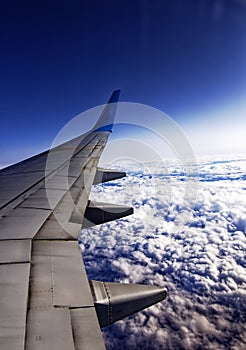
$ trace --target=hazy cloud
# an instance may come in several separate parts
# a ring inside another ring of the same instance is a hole
[[[143,169],[134,169],[134,165],[125,167],[129,172],[128,177],[114,182],[95,187],[91,197],[98,200],[132,205],[135,209],[135,214],[126,218],[83,231],[81,237],[84,261],[90,278],[113,281],[153,284],[166,286],[169,292],[168,299],[144,311],[104,329],[107,349],[217,349],[244,349],[246,345],[245,339],[246,323],[246,260],[245,256],[246,246],[246,185],[245,181],[246,163],[245,159],[202,159],[199,162],[200,179],[196,204],[183,197],[185,182],[181,167],[170,160],[157,169],[156,165],[151,165],[156,169],[151,174]],[[185,222],[179,219],[185,216]]]

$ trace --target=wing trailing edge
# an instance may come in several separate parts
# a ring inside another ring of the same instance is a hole
[[[157,286],[138,284],[128,284],[109,282],[102,282],[92,280],[90,285],[100,327],[102,328],[146,308],[163,300],[167,297],[167,292],[166,288]],[[88,200],[82,224],[82,229],[114,220],[133,214],[133,208],[121,205],[98,202]],[[94,132],[101,132],[105,131],[112,132],[113,123],[120,94],[120,90],[114,90],[92,131]],[[126,172],[97,168],[93,183],[94,185],[122,178],[126,176]],[[72,219],[76,221],[75,215]]]

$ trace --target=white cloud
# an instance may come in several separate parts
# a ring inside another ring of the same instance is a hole
[[[83,231],[81,237],[86,267],[90,278],[125,282],[154,284],[166,286],[169,291],[169,297],[163,302],[105,329],[104,333],[108,349],[195,349],[199,348],[214,349],[243,349],[246,345],[244,338],[246,319],[246,260],[245,256],[246,246],[246,186],[245,181],[246,161],[241,159],[232,160],[204,159],[199,160],[200,180],[196,204],[184,196],[184,183],[181,168],[170,161],[164,164],[165,172],[160,167],[152,176],[143,169],[139,171],[129,166],[130,173],[127,178],[95,187],[91,196],[98,200],[133,205],[135,209],[135,215]],[[185,222],[179,219],[184,215]],[[168,196],[166,189],[168,184]]]

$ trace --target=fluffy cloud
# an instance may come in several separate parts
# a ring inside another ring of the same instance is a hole
[[[196,201],[185,195],[185,175],[180,165],[170,161],[157,165],[149,164],[136,171],[134,164],[126,166],[128,173],[127,178],[95,187],[90,197],[96,200],[132,205],[135,209],[134,215],[120,220],[82,231],[81,238],[83,255],[89,278],[110,281],[153,284],[166,286],[170,294],[165,301],[104,329],[107,349],[213,349],[245,349],[246,313],[246,261],[245,257],[246,245],[246,187],[245,182],[246,160],[235,159],[200,159],[199,164],[199,183]]]

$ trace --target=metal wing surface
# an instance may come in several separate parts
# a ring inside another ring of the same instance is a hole
[[[0,343],[1,350],[64,349],[106,349],[100,328],[166,298],[166,290],[160,287],[100,282],[88,280],[78,243],[78,237],[81,229],[132,214],[132,208],[118,205],[90,202],[89,197],[91,187],[95,184],[123,177],[125,173],[98,168],[98,162],[111,132],[120,92],[116,89],[112,94],[96,124],[89,132],[50,150],[6,168],[0,171]]]

